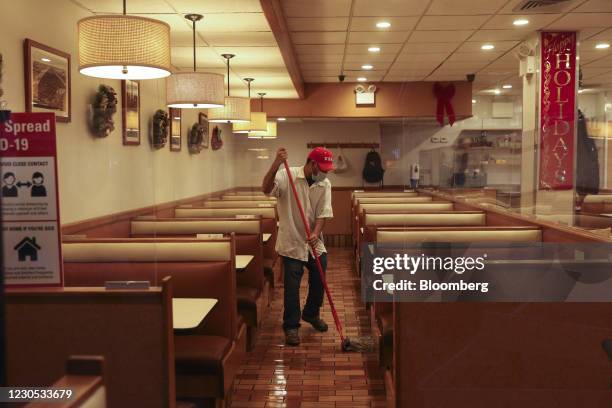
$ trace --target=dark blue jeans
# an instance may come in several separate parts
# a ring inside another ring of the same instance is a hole
[[[283,329],[300,328],[300,316],[311,317],[318,317],[320,308],[323,302],[324,290],[322,281],[317,268],[315,259],[309,254],[308,262],[282,256],[284,272],[284,306]],[[309,274],[309,288],[306,303],[302,312],[300,309],[300,285],[305,266],[308,270]],[[327,257],[325,252],[319,258],[324,272],[326,271],[327,263]]]

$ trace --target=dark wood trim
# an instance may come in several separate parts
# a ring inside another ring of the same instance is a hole
[[[456,210],[469,210],[485,211],[487,219],[487,225],[498,226],[532,226],[542,228],[542,242],[594,242],[611,243],[610,239],[582,229],[578,227],[573,227],[531,217],[527,217],[521,214],[501,210],[485,206],[459,199],[448,194],[444,194],[426,191],[421,191],[422,194],[429,194],[433,196],[453,202]]]
[[[332,186],[332,191],[352,191],[356,190],[373,191],[400,192],[404,192],[403,189],[409,189],[409,186],[397,185],[386,185],[381,188],[380,186],[368,186],[357,185],[353,186]],[[261,186],[242,186],[232,189],[232,191],[248,191],[261,192]]]
[[[178,206],[195,202],[202,201],[206,199],[217,195],[226,193],[235,190],[232,188],[228,189],[204,194],[196,196],[153,205],[106,215],[62,225],[61,229],[62,235],[71,235],[78,234],[82,231],[115,223],[124,221],[128,221],[138,216],[154,214],[158,212],[171,209]]]
[[[25,95],[25,112],[32,112],[32,79],[30,67],[32,63],[31,52],[31,48],[34,47],[50,53],[54,54],[67,60],[67,79],[68,83],[67,90],[68,108],[66,117],[55,115],[56,119],[56,122],[62,122],[67,123],[71,122],[72,104],[72,100],[71,96],[72,92],[71,75],[71,55],[67,53],[26,38],[23,43],[24,57],[24,73]]]
[[[380,143],[308,143],[306,147],[311,148],[321,147],[328,148],[344,148],[348,149],[355,148],[359,148],[376,149],[380,148]]]
[[[260,0],[261,7],[278,44],[282,56],[296,91],[300,99],[305,99],[304,81],[300,70],[295,52],[280,0]]]
[[[140,100],[140,81],[134,80],[129,80],[137,84],[138,92],[138,104],[137,108],[138,114],[138,141],[127,140],[127,93],[126,80],[121,80],[121,90],[122,112],[122,139],[123,145],[140,145],[141,141],[141,131],[140,108],[141,105]]]

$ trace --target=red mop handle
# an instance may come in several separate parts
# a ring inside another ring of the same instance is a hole
[[[328,287],[320,260],[314,245],[310,245],[312,249],[315,260],[324,288],[332,313],[336,328],[340,336],[342,342],[344,342],[343,328],[335,307]],[[284,165],[292,192],[297,204],[304,227],[308,238],[310,238],[311,232],[308,221],[307,220],[301,203],[299,199],[292,175],[290,169],[286,160],[285,159]]]

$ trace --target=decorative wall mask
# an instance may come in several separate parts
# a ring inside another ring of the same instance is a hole
[[[92,121],[91,126],[93,134],[97,137],[106,137],[115,129],[113,115],[116,113],[117,97],[115,90],[109,86],[101,84],[99,87],[92,105]]]
[[[220,130],[218,126],[215,126],[212,133],[211,141],[211,145],[213,150],[218,150],[222,147],[223,143],[222,139],[221,138],[221,128]]]
[[[164,147],[167,142],[170,123],[169,114],[165,111],[160,109],[156,111],[153,118],[152,131],[152,146],[157,149]]]

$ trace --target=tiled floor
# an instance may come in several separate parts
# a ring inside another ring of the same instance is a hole
[[[283,296],[282,287],[277,287],[269,312],[264,318],[260,336],[253,352],[249,353],[239,371],[231,404],[231,408],[248,407],[353,407],[385,407],[384,385],[381,371],[378,367],[374,353],[342,353],[329,306],[325,299],[321,315],[330,327],[328,333],[318,333],[305,323],[300,330],[301,345],[297,347],[285,347],[282,327]],[[358,290],[358,281],[352,270],[352,254],[349,249],[329,248],[327,280],[347,336],[366,336],[370,334],[369,320]],[[302,306],[307,293],[307,272],[305,272],[301,288]]]

